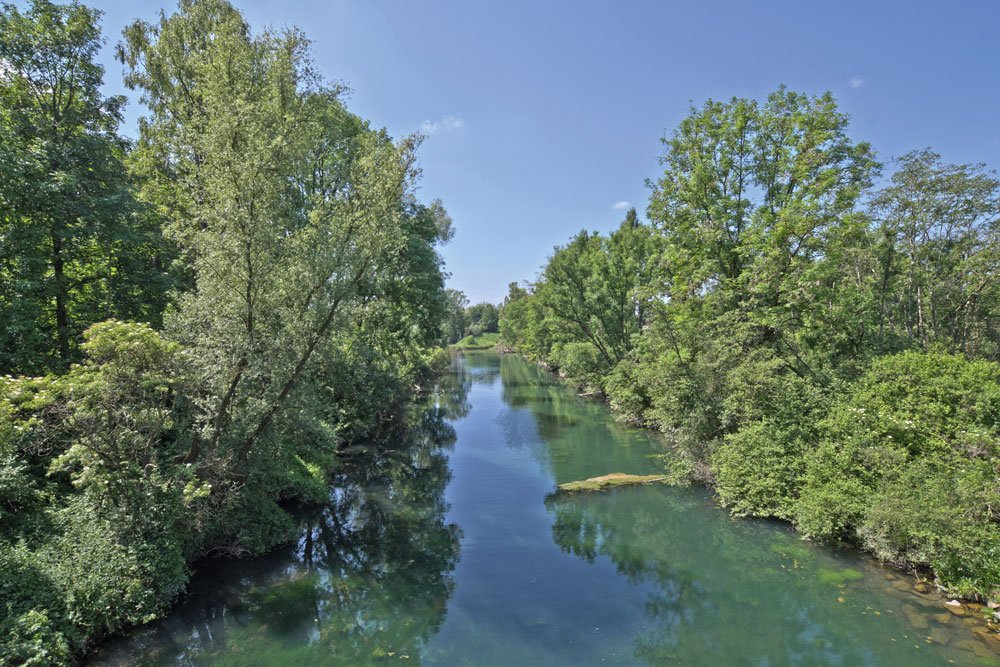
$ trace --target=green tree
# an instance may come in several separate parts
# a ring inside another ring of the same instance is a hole
[[[76,3],[57,5],[45,0],[33,0],[25,12],[7,3],[0,14],[0,119],[7,157],[5,178],[0,186],[0,238],[4,249],[0,269],[0,370],[32,372],[65,367],[78,356],[79,335],[91,322],[110,317],[157,321],[166,301],[168,257],[154,218],[133,200],[123,161],[128,144],[117,134],[124,97],[105,97],[100,91],[104,69],[94,62],[100,45],[99,12]]]
[[[873,213],[879,225],[877,302],[879,306],[879,338],[888,349],[901,346],[886,339],[892,336],[905,339],[905,345],[926,348],[938,341],[954,351],[997,357],[1000,332],[997,328],[1000,287],[995,279],[1000,263],[1000,182],[981,165],[944,165],[938,155],[926,149],[909,153],[901,158],[890,185],[878,192],[873,199]]]
[[[426,207],[414,199],[416,136],[397,143],[343,108],[338,87],[326,86],[310,65],[307,39],[296,29],[254,34],[240,13],[223,0],[189,0],[154,24],[138,22],[128,27],[118,53],[127,68],[126,83],[139,90],[149,110],[132,163],[143,178],[142,198],[167,213],[166,233],[179,245],[193,288],[179,296],[165,330],[186,349],[191,359],[193,434],[180,460],[195,467],[205,482],[213,482],[220,515],[217,540],[256,551],[283,537],[289,521],[273,502],[288,483],[279,471],[300,468],[299,454],[308,450],[328,467],[341,431],[356,433],[362,416],[387,421],[395,396],[394,386],[423,364],[425,347],[436,342],[446,307],[441,259],[435,247],[452,236],[451,220],[438,201]],[[234,506],[227,497],[233,479],[242,480],[243,490]]]
[[[483,333],[494,333],[498,332],[498,324],[499,312],[496,306],[487,302],[481,302],[467,308],[466,312],[467,322],[467,333],[473,335],[479,335]]]
[[[466,310],[468,306],[468,300],[466,296],[462,291],[454,289],[448,289],[446,292],[447,296],[448,310],[448,316],[444,326],[445,330],[445,342],[450,344],[456,342],[464,337],[468,324]]]

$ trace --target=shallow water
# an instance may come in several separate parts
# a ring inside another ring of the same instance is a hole
[[[604,405],[581,399],[521,358],[472,351],[458,358],[440,393],[418,412],[413,437],[389,450],[354,452],[342,465],[326,507],[302,515],[299,542],[262,559],[207,563],[192,581],[187,597],[165,618],[103,647],[91,657],[92,664],[227,665],[593,665],[602,664],[907,666],[1000,664],[995,655],[972,631],[980,623],[948,613],[938,595],[913,593],[912,581],[849,553],[838,553],[801,541],[781,523],[730,519],[705,490],[656,486],[628,487],[597,493],[554,496],[555,484],[616,472],[644,474],[663,471],[654,457],[663,451],[656,435],[618,426]]]

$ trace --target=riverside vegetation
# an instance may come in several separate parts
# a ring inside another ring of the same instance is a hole
[[[0,9],[0,626],[0,663],[65,664],[102,638],[160,615],[185,587],[197,558],[258,555],[296,536],[290,505],[330,503],[329,485],[345,445],[406,428],[406,403],[446,358],[440,346],[469,338],[517,349],[608,398],[625,419],[671,433],[677,456],[670,476],[708,480],[738,514],[778,516],[818,539],[855,541],[887,560],[933,569],[942,585],[962,595],[995,597],[1000,583],[996,464],[1000,407],[997,261],[998,183],[982,166],[945,165],[929,150],[906,155],[884,187],[874,188],[880,167],[868,145],[851,141],[833,99],[778,91],[762,104],[740,99],[697,109],[665,143],[663,177],[654,183],[647,224],[633,211],[611,236],[582,233],[556,251],[536,285],[512,288],[500,311],[445,289],[439,246],[453,234],[444,206],[416,199],[418,136],[395,140],[345,109],[342,87],[324,82],[311,65],[308,39],[297,29],[255,31],[225,0],[182,0],[174,13],[128,26],[116,52],[145,109],[134,141],[119,133],[125,99],[101,93],[99,12],[78,3],[32,2]],[[457,536],[444,532],[438,499],[448,476],[437,456],[425,491],[434,500],[429,532],[443,548],[438,570],[453,569]],[[589,554],[592,545],[577,546],[576,494],[551,498],[569,551]],[[648,537],[655,513],[634,532]]]
[[[182,0],[176,12],[128,26],[117,50],[128,85],[146,106],[134,142],[119,134],[124,98],[102,95],[100,13],[76,2],[63,5],[34,0],[24,9],[7,3],[0,10],[0,535],[0,664],[63,664],[101,637],[159,615],[184,588],[194,560],[205,556],[259,554],[295,535],[284,502],[325,502],[339,446],[403,425],[406,399],[440,358],[449,303],[438,245],[451,238],[451,222],[440,203],[422,204],[415,197],[417,135],[396,141],[344,108],[342,87],[324,82],[311,65],[308,40],[297,29],[253,31],[239,12],[224,0]]]
[[[854,543],[888,562],[932,573],[947,592],[968,597],[1000,598],[1000,183],[983,165],[948,165],[929,149],[903,155],[886,177],[871,147],[848,136],[848,119],[829,94],[812,97],[781,88],[762,101],[736,98],[695,108],[663,142],[662,174],[652,182],[646,223],[631,209],[619,228],[607,235],[582,232],[554,251],[533,285],[511,284],[500,314],[501,344],[549,366],[588,391],[604,394],[622,419],[669,433],[674,451],[669,464],[672,479],[707,481],[735,515],[781,518],[815,540]]]

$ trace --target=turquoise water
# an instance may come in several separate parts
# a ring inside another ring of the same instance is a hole
[[[556,484],[614,472],[645,474],[663,471],[654,457],[664,450],[656,435],[620,426],[602,404],[580,398],[522,359],[472,351],[458,358],[452,373],[416,417],[412,438],[375,452],[355,448],[344,460],[325,507],[303,514],[297,543],[259,560],[212,562],[201,567],[184,600],[165,618],[105,646],[92,656],[91,664],[228,665],[596,665],[602,664],[907,666],[1000,664],[973,631],[981,623],[949,613],[937,595],[914,593],[912,581],[849,553],[838,553],[801,541],[782,524],[731,519],[706,490],[654,485],[575,495],[553,495]]]

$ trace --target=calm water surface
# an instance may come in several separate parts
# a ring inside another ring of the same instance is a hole
[[[388,452],[355,452],[345,460],[326,507],[302,516],[299,542],[262,559],[207,564],[192,581],[188,596],[166,618],[102,648],[90,658],[94,665],[597,665],[602,664],[907,666],[1000,664],[972,631],[973,622],[947,613],[936,596],[914,594],[911,581],[850,555],[805,544],[781,524],[730,519],[705,490],[649,486],[570,496],[552,496],[556,484],[613,472],[644,474],[663,470],[653,458],[663,450],[655,435],[619,426],[603,405],[581,399],[521,359],[479,351],[458,358],[453,372],[419,416],[414,436]]]

